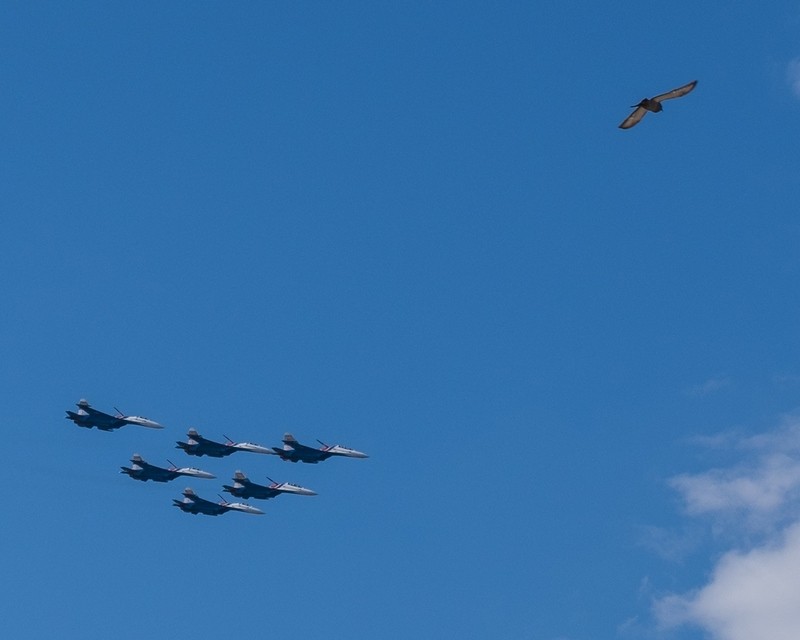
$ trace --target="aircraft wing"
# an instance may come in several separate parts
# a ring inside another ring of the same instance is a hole
[[[67,411],[67,418],[80,426],[87,427],[96,427],[101,430],[110,431],[124,426],[126,422],[108,414],[93,409],[89,408],[82,408],[77,412]]]
[[[110,431],[121,427],[127,424],[126,420],[120,415],[112,415],[96,409],[87,404],[79,405],[79,410],[86,414],[88,423],[97,427],[98,429]]]
[[[250,483],[246,490],[248,495],[253,497],[253,498],[266,500],[274,498],[282,493],[274,488],[254,483]]]
[[[229,509],[226,505],[201,498],[196,495],[190,498],[193,502],[193,505],[196,510],[207,515],[218,515],[225,512]]]
[[[200,497],[195,495],[189,498],[194,504],[204,508],[210,506],[217,506],[217,503]]]
[[[202,438],[201,437],[199,444],[199,450],[212,457],[224,457],[236,451],[236,449],[229,445]]]
[[[114,418],[111,415],[96,409],[87,404],[81,405],[79,403],[79,406],[83,411],[89,415],[94,416],[99,416],[109,418]]]
[[[234,452],[234,448],[226,444],[207,439],[200,435],[191,428],[187,434],[188,440],[187,442],[176,441],[177,447],[185,450],[187,454],[200,456],[207,455],[211,457],[223,457]]]
[[[144,474],[145,477],[158,482],[167,482],[177,478],[180,474],[171,469],[160,467],[143,461],[136,463],[143,468]]]
[[[309,454],[318,455],[325,452],[318,448],[302,444],[296,441],[294,441],[289,445],[296,451],[301,454]]]

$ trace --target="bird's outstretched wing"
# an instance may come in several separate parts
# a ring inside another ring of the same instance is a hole
[[[643,118],[647,111],[643,106],[638,106],[619,126],[619,128],[626,129],[633,127],[635,125]]]
[[[693,90],[697,84],[697,79],[683,86],[662,94],[658,95],[653,98],[654,101],[659,102],[670,99],[681,97],[687,94]]]

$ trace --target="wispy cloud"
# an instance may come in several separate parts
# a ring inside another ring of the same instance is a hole
[[[652,526],[640,527],[639,544],[665,560],[676,563],[682,562],[687,556],[698,548],[702,541],[702,534],[698,528],[685,528],[680,531],[667,528]]]
[[[786,77],[793,93],[800,100],[800,57],[798,57],[793,59],[788,63]]]
[[[702,444],[719,449],[728,449],[740,457],[735,465],[712,469],[699,473],[677,475],[669,480],[669,485],[681,495],[687,513],[692,516],[706,516],[714,518],[719,528],[725,529],[734,523],[738,531],[746,524],[750,533],[772,529],[800,515],[800,419],[796,416],[786,416],[778,427],[772,431],[751,436],[733,432],[705,439]]]
[[[800,375],[795,374],[791,373],[781,373],[773,376],[773,380],[774,384],[780,387],[784,387],[795,386],[800,384]]]
[[[705,397],[727,387],[731,384],[731,380],[726,376],[722,376],[720,377],[713,377],[700,384],[694,386],[688,389],[687,394],[696,397]]]
[[[789,500],[797,498],[800,491],[800,462],[789,455],[775,452],[761,456],[757,462],[726,469],[713,469],[700,474],[682,474],[671,479],[670,484],[682,495],[688,512],[692,515],[741,513],[762,518],[780,513]]]
[[[655,599],[653,608],[656,618],[664,628],[672,628],[687,624],[701,627],[715,640],[796,640],[800,626],[800,419],[790,415],[773,431],[749,437],[727,437],[714,442],[723,442],[741,458],[733,465],[694,474],[682,474],[671,479],[670,483],[683,498],[687,514],[697,518],[711,519],[716,530],[722,530],[725,539],[733,548],[722,554],[716,563],[707,583],[686,593],[669,595]]]

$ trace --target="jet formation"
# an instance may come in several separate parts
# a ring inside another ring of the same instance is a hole
[[[367,454],[341,445],[328,445],[319,440],[320,448],[300,444],[290,433],[284,434],[282,447],[267,447],[247,442],[236,442],[224,435],[225,442],[219,442],[202,437],[195,428],[189,428],[186,441],[176,441],[176,448],[182,449],[186,454],[199,457],[223,458],[237,452],[245,452],[275,455],[285,461],[315,464],[334,457],[368,458]],[[193,467],[179,467],[167,459],[170,467],[164,467],[149,463],[139,454],[135,452],[130,459],[130,466],[120,466],[120,472],[135,480],[143,482],[167,483],[179,477],[189,477],[197,479],[215,479],[215,474]],[[116,416],[92,408],[84,398],[77,403],[78,412],[67,411],[67,418],[80,427],[111,431],[127,425],[135,425],[155,429],[164,429],[162,424],[140,416],[128,416],[116,409]],[[277,482],[268,477],[269,484],[261,484],[251,481],[240,469],[233,474],[233,485],[224,484],[222,490],[238,498],[268,500],[283,494],[317,496],[315,491],[291,482]],[[216,516],[232,511],[254,514],[264,514],[262,510],[242,502],[229,502],[221,498],[219,503],[199,497],[192,488],[188,487],[182,493],[182,499],[173,499],[173,506],[179,507],[183,512]]]

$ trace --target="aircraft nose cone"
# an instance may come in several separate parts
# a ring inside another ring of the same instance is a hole
[[[270,449],[256,444],[244,442],[235,444],[235,448],[243,451],[247,451],[255,453],[268,454],[275,453]]]
[[[337,445],[330,448],[329,451],[331,454],[357,458],[368,458],[368,455],[360,451],[349,448]]]
[[[245,503],[230,503],[228,507],[242,512],[251,514],[256,515],[264,515],[265,512],[257,508]]]
[[[129,416],[126,418],[128,422],[139,425],[144,427],[156,429],[164,429],[163,425],[147,418],[136,416]]]

